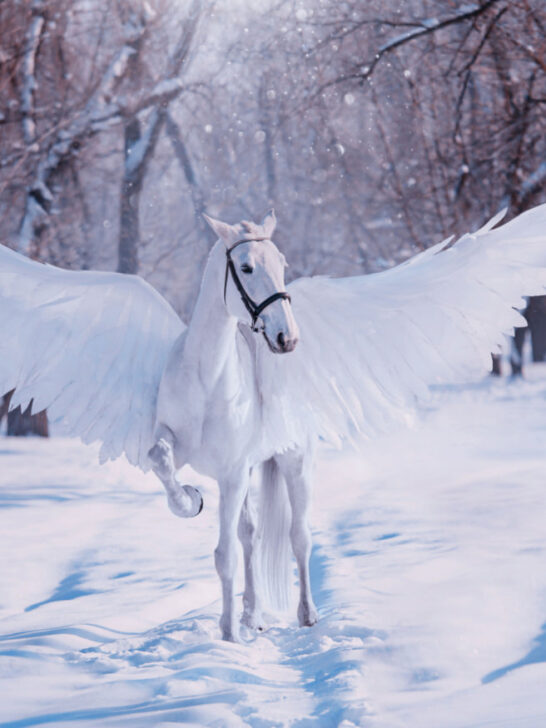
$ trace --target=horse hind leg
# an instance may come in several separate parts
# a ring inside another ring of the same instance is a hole
[[[203,499],[199,490],[189,485],[181,485],[176,478],[176,471],[173,452],[174,444],[174,434],[167,428],[162,428],[161,435],[155,445],[150,449],[148,456],[152,464],[152,469],[163,485],[167,493],[168,505],[174,515],[185,518],[194,517],[201,512],[203,505]]]
[[[248,489],[248,473],[240,472],[219,482],[220,492],[219,514],[220,518],[219,540],[215,553],[215,564],[222,586],[223,607],[220,624],[223,639],[229,641],[238,641],[238,623],[235,616],[234,582],[237,565],[237,538],[238,526],[242,508]]]
[[[311,494],[311,479],[310,456],[301,453],[289,452],[275,458],[285,478],[292,512],[292,521],[290,529],[290,538],[298,569],[300,595],[298,609],[298,618],[300,626],[313,626],[318,620],[318,614],[312,598],[310,579],[310,569],[309,565],[312,545],[311,533],[308,523],[308,516]]]
[[[241,623],[253,630],[263,630],[263,621],[261,604],[258,587],[256,582],[259,570],[258,561],[256,515],[253,510],[247,492],[241,511],[238,528],[238,535],[242,545],[244,557],[245,587],[243,595],[243,612]]]

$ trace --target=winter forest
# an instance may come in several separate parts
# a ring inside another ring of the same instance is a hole
[[[17,1],[2,2],[0,214],[3,242],[29,255],[65,267],[138,272],[165,293],[178,312],[189,314],[212,235],[202,220],[203,210],[230,220],[256,217],[275,206],[279,222],[277,236],[290,262],[290,277],[320,273],[351,274],[380,270],[449,235],[467,232],[505,205],[512,216],[545,199],[545,20],[543,4],[537,0],[490,0],[473,5],[455,2],[220,2],[174,0],[170,2]]]
[[[0,395],[0,728],[44,725],[166,728],[180,724],[224,728],[536,728],[546,725],[546,488],[546,297],[532,288],[517,291],[527,323],[500,351],[491,346],[493,376],[439,381],[409,429],[386,430],[356,450],[319,448],[312,500],[310,574],[320,622],[298,628],[295,608],[233,644],[220,640],[221,593],[214,562],[221,502],[213,479],[185,470],[185,482],[200,487],[206,504],[200,517],[185,522],[170,516],[160,482],[120,459],[98,466],[97,449],[67,438],[48,413],[7,412],[15,383]],[[70,270],[138,274],[156,289],[187,324],[194,310],[206,261],[216,238],[203,214],[232,224],[276,213],[275,243],[287,258],[286,283],[308,276],[361,276],[389,270],[441,241],[477,230],[504,207],[507,222],[546,201],[546,3],[538,0],[0,0],[0,244],[34,261]],[[8,370],[14,344],[2,322],[2,265],[0,261],[0,377]],[[404,336],[383,368],[398,372],[405,364]],[[442,352],[447,364],[460,356],[455,336]],[[422,341],[444,333],[433,315]],[[536,267],[546,266],[546,246],[531,260]],[[339,349],[358,350],[349,332]],[[244,558],[239,557],[237,594],[240,598]],[[399,291],[409,310],[416,295]],[[31,431],[49,438],[10,437]],[[425,310],[435,302],[424,288]],[[388,374],[377,373],[380,390]]]

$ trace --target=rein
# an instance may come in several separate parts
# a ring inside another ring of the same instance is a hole
[[[228,277],[230,273],[232,278],[241,297],[242,302],[252,318],[251,328],[255,332],[259,331],[255,327],[257,320],[264,309],[277,300],[282,299],[291,302],[291,296],[286,292],[276,292],[258,304],[251,298],[245,289],[239,277],[231,256],[232,251],[241,244],[256,241],[263,241],[269,238],[255,238],[239,240],[226,250],[226,267],[224,287],[224,302],[226,302],[226,297]]]

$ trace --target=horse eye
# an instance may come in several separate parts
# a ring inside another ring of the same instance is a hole
[[[250,274],[252,273],[254,269],[250,265],[246,264],[243,264],[241,267],[241,271],[246,274]]]

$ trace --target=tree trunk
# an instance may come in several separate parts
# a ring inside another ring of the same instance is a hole
[[[7,436],[18,436],[37,435],[43,437],[48,437],[49,435],[47,415],[45,411],[40,412],[34,415],[30,414],[31,407],[30,406],[22,413],[20,407],[8,414],[8,421]]]
[[[501,356],[498,354],[492,354],[492,364],[491,375],[496,376],[501,376],[502,372],[501,367]]]
[[[0,405],[0,425],[7,414],[9,405],[9,401],[12,393],[8,393],[1,398]]]
[[[182,137],[179,126],[174,120],[171,115],[167,113],[165,122],[166,126],[166,130],[171,142],[174,151],[187,183],[190,188],[196,221],[196,225],[201,231],[205,232],[207,227],[204,221],[203,214],[205,210],[204,196],[201,189],[198,184],[195,172],[187,149]]]
[[[153,111],[143,133],[139,119],[136,116],[126,121],[124,127],[124,174],[122,182],[120,206],[120,222],[118,256],[118,272],[132,274],[137,274],[139,266],[138,254],[140,241],[139,222],[139,214],[140,196],[148,164],[153,153],[161,130],[164,124],[166,115],[165,109]]]
[[[37,435],[43,437],[49,437],[48,419],[46,411],[42,411],[33,415],[31,413],[32,401],[23,413],[20,407],[8,413],[9,403],[14,391],[11,391],[3,397],[0,407],[0,422],[7,412],[7,436],[18,436]]]
[[[528,327],[520,327],[515,330],[515,333],[511,343],[511,349],[510,360],[512,376],[522,376],[523,372],[523,350]]]
[[[124,176],[122,182],[120,206],[120,220],[118,262],[118,272],[130,274],[137,274],[139,265],[138,252],[140,235],[139,228],[139,200],[142,183],[142,176],[140,172],[140,164],[130,169],[128,162],[137,145],[141,140],[140,121],[136,118],[132,118],[125,123],[124,128]]]
[[[546,358],[546,296],[530,297],[528,306],[525,312],[525,316],[528,322],[531,335],[532,351],[532,357],[534,362],[543,362]]]

